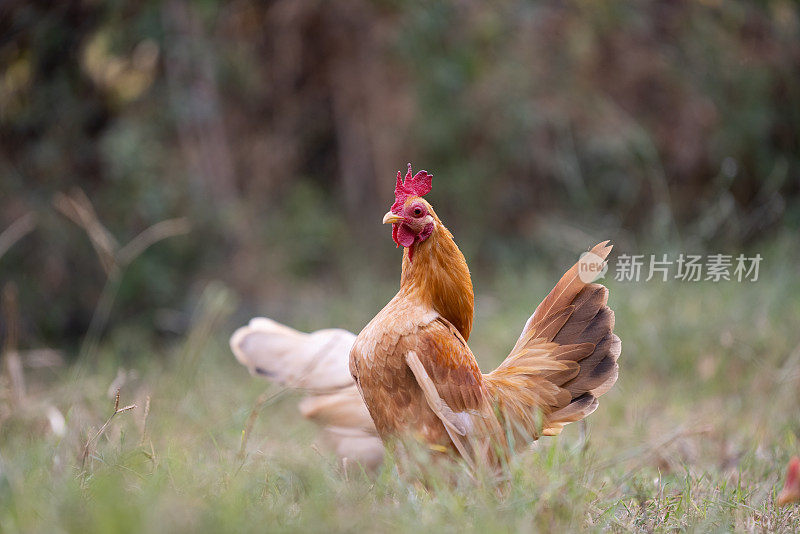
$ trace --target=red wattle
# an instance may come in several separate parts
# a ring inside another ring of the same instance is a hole
[[[416,239],[416,235],[409,227],[404,224],[398,225],[396,242],[403,246],[407,248],[412,246]]]

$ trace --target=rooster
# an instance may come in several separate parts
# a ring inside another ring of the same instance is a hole
[[[357,337],[350,353],[350,370],[383,443],[410,436],[434,450],[460,454],[472,467],[496,465],[513,450],[520,450],[541,435],[558,435],[565,424],[580,420],[598,408],[597,398],[609,390],[617,380],[621,340],[613,333],[614,313],[606,306],[608,293],[604,286],[584,282],[579,263],[570,269],[533,313],[508,357],[494,371],[483,375],[467,343],[473,322],[473,291],[468,265],[449,232],[424,197],[431,189],[432,175],[423,170],[412,176],[410,163],[404,180],[398,171],[394,203],[382,222],[393,226],[392,236],[397,246],[404,247],[400,290]],[[592,254],[603,262],[612,248],[605,242],[593,247]]]
[[[608,289],[583,277],[580,261],[570,268],[528,320],[509,356],[493,371],[483,375],[467,343],[472,328],[474,297],[468,266],[451,235],[424,197],[431,189],[432,175],[423,170],[412,176],[410,163],[404,180],[398,171],[394,203],[382,222],[392,225],[392,238],[398,247],[404,247],[400,290],[357,337],[345,337],[340,331],[322,331],[305,335],[265,319],[256,319],[236,332],[230,342],[235,355],[253,372],[291,386],[309,390],[312,395],[300,404],[303,414],[325,426],[341,456],[378,464],[383,453],[380,443],[393,444],[398,440],[415,440],[430,449],[434,455],[461,456],[472,468],[495,468],[513,451],[520,451],[542,435],[558,435],[566,424],[580,420],[596,410],[599,398],[616,383],[621,342],[613,332],[614,313],[607,305]],[[592,257],[603,263],[612,248],[605,241],[591,249]],[[339,342],[324,342],[334,332]],[[342,371],[349,357],[349,378]]]

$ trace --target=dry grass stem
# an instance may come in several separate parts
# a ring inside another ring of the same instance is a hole
[[[196,376],[199,360],[207,346],[215,330],[232,311],[234,302],[231,292],[223,285],[213,282],[205,288],[193,313],[190,330],[180,356],[179,367],[179,374],[183,379],[185,384],[191,383]]]
[[[112,235],[100,221],[89,199],[82,190],[76,188],[68,195],[58,192],[53,199],[53,203],[57,210],[83,229],[87,234],[106,273],[110,274],[116,262],[115,258],[118,244]]]
[[[82,190],[75,188],[70,194],[58,193],[53,197],[53,204],[56,209],[85,231],[96,252],[107,278],[92,316],[81,351],[83,358],[95,351],[100,337],[107,323],[116,298],[125,269],[152,245],[167,238],[185,234],[190,231],[189,221],[185,218],[170,219],[156,223],[141,232],[123,247],[119,243],[101,222],[90,200]]]
[[[16,220],[0,234],[0,258],[18,241],[35,229],[37,223],[36,216],[33,212],[29,212]]]
[[[122,413],[135,409],[138,405],[132,404],[120,408],[119,406],[120,394],[118,390],[115,396],[114,412],[113,412],[102,426],[95,434],[88,439],[83,449],[81,456],[81,468],[84,468],[86,459],[89,455],[91,446],[103,433],[108,427],[116,415]]]
[[[160,241],[168,238],[186,234],[192,229],[187,218],[176,218],[158,222],[144,230],[131,240],[130,242],[120,249],[117,255],[117,260],[120,265],[125,266],[134,260],[144,252],[147,248]]]
[[[266,391],[259,395],[249,415],[244,428],[243,427],[240,449],[237,455],[238,460],[243,461],[246,456],[246,446],[251,432],[260,411],[265,405],[276,398],[286,390],[282,389],[272,394]]]
[[[26,394],[26,389],[23,369],[18,350],[18,331],[19,325],[17,285],[9,282],[4,286],[2,294],[2,314],[5,325],[5,343],[3,349],[3,358],[10,381],[14,406],[19,406],[23,404]]]
[[[142,432],[140,442],[140,446],[144,445],[147,435],[147,424],[150,407],[151,398],[149,394],[146,398],[142,426]]]

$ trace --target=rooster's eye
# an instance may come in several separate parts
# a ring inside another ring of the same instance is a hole
[[[422,215],[422,210],[418,207],[414,209],[413,213],[415,217],[418,217]]]

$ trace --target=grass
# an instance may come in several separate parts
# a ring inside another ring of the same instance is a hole
[[[143,350],[147,343],[125,331],[111,332],[93,361],[64,368],[26,370],[28,390],[22,403],[15,402],[8,383],[3,383],[0,411],[0,528],[1,532],[260,532],[401,531],[568,532],[580,529],[615,531],[796,531],[800,522],[800,506],[775,507],[787,460],[800,451],[800,284],[797,274],[800,251],[789,238],[761,251],[766,257],[757,283],[609,283],[623,347],[620,380],[584,425],[570,425],[560,437],[543,439],[529,452],[514,459],[509,486],[501,492],[455,472],[424,486],[397,474],[390,462],[377,475],[344,469],[318,439],[314,426],[298,417],[296,396],[252,377],[234,361],[225,344],[232,327],[232,297],[223,287],[212,285],[201,300],[188,337],[173,347]],[[476,275],[478,309],[472,343],[484,369],[496,364],[509,349],[524,319],[558,274],[538,272],[507,274],[489,282]],[[357,281],[341,294],[321,298],[300,295],[291,323],[307,329],[340,324],[357,330],[391,293],[395,282],[386,279],[376,287],[371,281]],[[128,372],[118,372],[124,354],[143,352]]]

